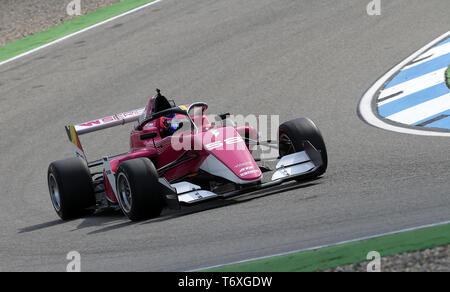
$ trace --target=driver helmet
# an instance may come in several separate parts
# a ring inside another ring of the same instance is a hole
[[[173,112],[173,114],[169,114],[165,116],[160,118],[160,130],[163,136],[166,137],[172,135],[178,130],[180,125],[178,121],[176,119],[175,120],[176,116]]]

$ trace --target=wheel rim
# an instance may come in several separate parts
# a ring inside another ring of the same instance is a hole
[[[280,156],[282,157],[286,155],[291,154],[296,152],[293,144],[291,140],[287,134],[283,133],[280,134],[279,148]]]
[[[55,177],[52,173],[51,175],[50,173],[48,181],[50,195],[51,197],[52,203],[55,209],[59,212],[61,209],[61,198],[57,182]]]
[[[129,213],[131,209],[132,205],[132,198],[131,194],[132,194],[130,185],[128,180],[125,174],[121,173],[120,173],[118,177],[118,190],[119,198],[121,206],[126,213]]]

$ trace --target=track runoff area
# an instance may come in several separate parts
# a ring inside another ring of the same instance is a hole
[[[168,286],[177,287],[192,287],[208,289],[216,287],[275,287],[283,284],[271,274],[225,274],[216,272],[263,272],[296,271],[317,271],[347,264],[368,261],[368,271],[382,271],[379,259],[384,256],[430,248],[450,243],[450,221],[436,224],[405,230],[318,247],[263,258],[253,259],[192,271],[201,273],[174,274],[157,278],[161,280],[172,279]],[[435,40],[392,69],[372,86],[363,97],[359,106],[359,112],[362,118],[371,125],[388,130],[419,135],[450,136],[450,32]],[[125,0],[112,5],[11,44],[0,48],[0,65],[8,63],[123,16],[164,0]],[[288,283],[283,279],[284,284]]]

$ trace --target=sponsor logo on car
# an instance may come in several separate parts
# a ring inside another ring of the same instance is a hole
[[[247,171],[255,168],[253,167],[255,166],[248,166],[250,167],[245,167],[240,170],[239,172],[241,173],[245,171]]]
[[[240,174],[241,177],[256,173],[258,173],[261,171],[256,169],[254,170],[248,171]]]
[[[116,121],[124,120],[131,117],[135,117],[142,114],[143,110],[144,109],[139,109],[141,110],[135,110],[114,115],[106,117],[100,119],[77,125],[76,126],[77,130],[81,129],[79,128],[91,127],[105,124]]]

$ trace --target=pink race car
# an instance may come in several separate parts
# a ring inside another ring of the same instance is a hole
[[[310,119],[301,118],[286,122],[279,126],[279,141],[261,141],[260,134],[256,128],[248,125],[236,126],[229,118],[229,114],[219,115],[213,120],[205,115],[207,104],[200,102],[176,107],[174,102],[167,99],[157,89],[157,94],[151,98],[146,108],[123,113],[77,125],[66,126],[68,137],[73,144],[76,156],[51,163],[48,169],[48,183],[51,200],[58,215],[64,220],[80,217],[107,208],[120,208],[129,219],[135,221],[159,216],[165,207],[179,209],[181,205],[190,205],[213,199],[226,198],[281,184],[288,181],[301,181],[313,179],[325,173],[327,166],[327,152],[321,133]],[[130,134],[130,149],[127,153],[90,162],[86,158],[78,136],[131,122],[136,122]],[[252,157],[258,152],[258,146],[276,149],[277,157],[265,159]],[[267,182],[261,181],[265,172],[272,172],[271,179]],[[271,160],[275,164],[272,168],[267,166]]]

